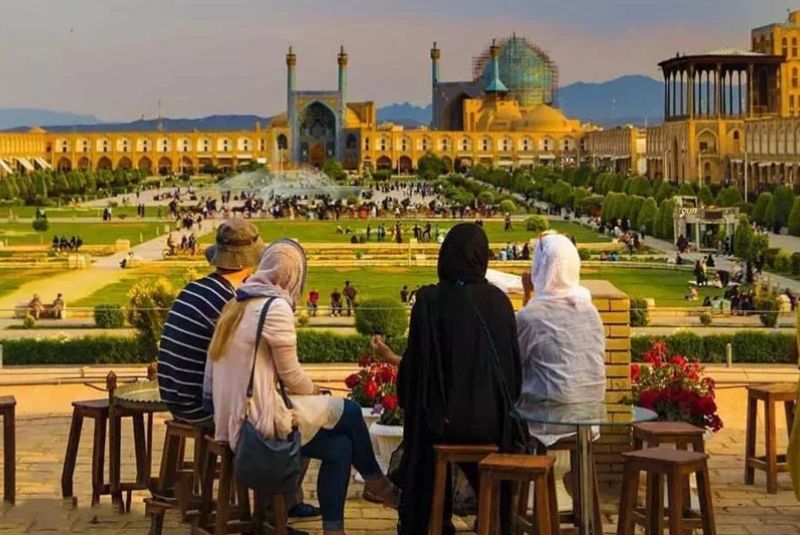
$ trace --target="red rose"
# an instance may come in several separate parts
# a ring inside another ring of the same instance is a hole
[[[682,356],[678,355],[674,355],[670,360],[671,363],[678,366],[682,368],[686,365],[686,359]]]
[[[371,359],[370,355],[364,355],[358,360],[359,367],[364,368],[365,368],[369,367],[372,363],[372,359]]]
[[[383,384],[391,383],[395,381],[396,373],[393,367],[389,365],[385,366],[379,371],[378,376],[379,381]]]
[[[360,383],[360,379],[358,374],[352,374],[345,379],[345,384],[347,388],[352,389]]]
[[[650,409],[653,409],[660,397],[660,393],[655,391],[646,391],[639,394],[639,402],[642,407]]]
[[[636,364],[632,364],[630,368],[630,373],[631,379],[633,382],[637,382],[640,376],[640,372],[641,372],[640,366]]]
[[[383,398],[382,403],[385,410],[392,412],[398,408],[399,404],[398,398],[396,394],[389,394]]]
[[[379,389],[378,385],[375,381],[371,380],[364,385],[363,390],[365,396],[370,400],[374,400],[378,393]]]

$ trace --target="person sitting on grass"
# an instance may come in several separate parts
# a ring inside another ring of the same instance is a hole
[[[688,301],[694,301],[698,300],[699,295],[696,287],[690,285],[688,291],[688,292],[684,298]]]

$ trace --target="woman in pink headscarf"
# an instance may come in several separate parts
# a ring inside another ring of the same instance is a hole
[[[605,350],[604,330],[600,316],[592,301],[590,292],[580,285],[580,259],[575,245],[565,236],[553,233],[543,233],[533,250],[534,257],[531,275],[534,297],[516,314],[523,377],[522,394],[539,400],[569,403],[604,401],[606,383],[604,358]],[[548,446],[571,431],[552,427],[530,430],[535,437]]]

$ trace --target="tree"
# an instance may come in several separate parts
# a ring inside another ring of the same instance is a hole
[[[710,206],[714,204],[714,197],[709,187],[705,185],[699,189],[698,193],[698,197],[701,203],[706,206]]]
[[[800,197],[797,197],[794,201],[793,206],[788,218],[788,230],[790,235],[796,236],[800,236]]]
[[[626,192],[630,195],[637,195],[646,198],[652,194],[652,187],[650,182],[647,178],[639,176],[629,178],[626,188]]]
[[[407,307],[398,300],[386,298],[363,301],[355,310],[355,323],[356,329],[359,334],[370,336],[376,334],[382,334],[388,339],[400,337],[405,333],[408,325]]]
[[[345,171],[344,171],[340,162],[331,159],[326,161],[325,162],[322,168],[323,173],[332,179],[338,181],[344,181],[347,175]]]
[[[434,180],[447,173],[447,167],[443,159],[430,152],[428,152],[420,158],[417,168],[417,175],[421,178],[427,180]]]
[[[661,239],[667,240],[671,242],[674,240],[674,221],[673,221],[675,206],[675,201],[671,198],[662,202],[658,209],[654,227],[654,236]]]
[[[743,202],[742,195],[738,188],[732,187],[728,187],[721,190],[717,198],[717,204],[721,207],[731,207]]]
[[[679,187],[675,195],[684,196],[695,196],[696,194],[694,186],[688,182],[683,182]]]
[[[674,188],[666,181],[662,181],[656,191],[655,198],[656,202],[660,203],[664,200],[673,196]]]
[[[653,197],[648,197],[644,202],[640,210],[639,211],[636,223],[639,230],[641,230],[646,234],[653,235],[654,231],[654,224],[658,209],[657,203]]]
[[[734,254],[741,259],[748,262],[752,262],[760,255],[764,253],[769,246],[768,236],[764,234],[755,234],[746,215],[742,215],[734,235]]]
[[[553,186],[550,191],[550,200],[557,208],[561,208],[567,206],[571,197],[573,188],[565,180],[558,180]]]
[[[639,228],[638,223],[638,215],[645,201],[645,198],[637,195],[630,195],[629,200],[630,208],[628,214],[629,224],[630,228],[635,230]]]
[[[143,351],[154,358],[158,351],[159,343],[164,323],[177,293],[170,282],[164,278],[159,278],[154,281],[145,279],[138,282],[132,287],[128,294],[129,300],[129,307],[127,313],[128,323],[139,331],[139,338]]]
[[[41,233],[47,232],[49,229],[49,222],[47,218],[46,214],[43,213],[40,215],[37,210],[37,217],[33,220],[32,225],[34,231]]]
[[[767,209],[772,199],[772,193],[768,192],[762,192],[757,199],[751,214],[751,219],[756,223],[762,225],[766,223],[766,215]]]
[[[794,195],[791,189],[786,186],[779,186],[775,191],[767,208],[765,215],[766,223],[771,226],[776,233],[783,227],[787,225],[789,214],[791,212],[794,201]]]

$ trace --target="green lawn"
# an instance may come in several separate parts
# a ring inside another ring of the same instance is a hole
[[[56,269],[40,269],[0,268],[0,296],[3,296],[16,290],[25,283],[42,278],[48,278],[61,272]]]
[[[92,218],[101,219],[103,207],[71,207],[67,208],[49,207],[45,207],[46,214],[51,218],[71,218],[88,219]],[[34,218],[37,207],[31,206],[12,206],[4,205],[0,207],[0,218],[8,218],[12,215],[18,218]],[[138,218],[135,205],[121,206],[113,208],[113,216],[115,220],[120,216],[133,219]],[[166,207],[151,206],[145,206],[145,213],[146,217],[156,217],[167,212]]]
[[[350,219],[337,221],[308,221],[266,220],[254,221],[260,232],[263,240],[267,242],[277,239],[287,237],[295,239],[303,243],[349,243],[351,235],[337,232],[337,227],[344,229],[349,228],[353,233],[364,234],[369,223],[373,230],[371,241],[375,240],[375,230],[381,222],[389,227],[394,225],[393,219],[363,221]],[[486,221],[484,226],[490,241],[494,243],[513,242],[521,242],[537,237],[536,233],[525,230],[524,222],[515,222],[513,231],[503,232],[503,223],[499,221]],[[579,243],[593,243],[610,241],[609,239],[575,223],[559,221],[551,221],[551,228],[563,233],[573,235]],[[404,240],[413,237],[413,225],[416,223],[423,227],[426,221],[402,220]],[[457,223],[451,220],[431,220],[434,233],[437,224],[441,231],[446,231]],[[212,243],[213,233],[201,238],[201,243]]]
[[[50,224],[49,230],[41,234],[34,231],[31,223],[3,223],[0,227],[0,240],[7,241],[9,245],[26,245],[49,244],[54,235],[65,236],[69,239],[73,235],[80,236],[86,245],[111,245],[118,239],[130,239],[132,244],[140,244],[140,237],[145,241],[152,239],[163,233],[165,223],[133,221],[129,222],[115,222],[54,222]]]
[[[347,279],[357,287],[359,299],[390,297],[398,298],[401,287],[406,284],[410,290],[420,285],[436,282],[436,271],[434,267],[418,268],[387,267],[373,268],[348,268],[314,267],[309,270],[306,292],[315,289],[320,291],[322,304],[328,305],[330,292],[335,288],[341,290]],[[722,290],[712,288],[700,290],[700,300],[692,302],[684,301],[689,279],[693,278],[690,272],[661,269],[604,268],[586,268],[582,274],[582,278],[607,280],[632,297],[654,298],[657,306],[674,307],[699,306],[705,296],[720,294]],[[77,307],[90,307],[100,304],[127,304],[127,292],[137,280],[154,278],[160,276],[168,278],[177,288],[184,284],[186,269],[167,265],[127,270],[123,279],[104,288],[85,298],[70,304]]]

